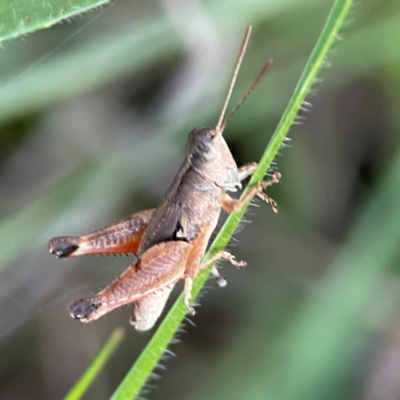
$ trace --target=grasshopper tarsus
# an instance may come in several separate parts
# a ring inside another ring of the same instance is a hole
[[[49,252],[55,255],[59,258],[63,258],[68,257],[79,248],[79,238],[72,236],[63,236],[54,238],[49,241]]]
[[[211,266],[215,264],[217,262],[221,260],[227,260],[233,265],[239,268],[244,267],[248,264],[245,261],[241,260],[242,261],[237,261],[234,255],[229,252],[225,250],[221,250],[203,264],[200,267],[200,271],[207,269]],[[213,268],[212,272],[214,276],[215,275],[214,270],[216,268]],[[220,277],[222,278],[219,274],[218,270],[217,272],[218,276],[216,277]]]
[[[99,304],[97,304],[92,300],[88,298],[84,298],[74,302],[70,307],[70,314],[73,319],[77,319],[83,322],[87,322],[91,314],[96,311],[99,307]]]
[[[281,178],[281,174],[279,172],[275,172],[269,180],[261,182],[260,186],[263,188],[258,193],[257,191],[257,196],[267,203],[269,203],[274,213],[278,213],[278,206],[276,201],[262,191],[263,190],[267,188],[267,187],[279,182]]]

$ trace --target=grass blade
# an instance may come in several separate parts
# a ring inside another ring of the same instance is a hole
[[[124,336],[124,332],[123,328],[116,328],[111,334],[108,340],[91,364],[72,388],[64,398],[64,400],[77,400],[81,398],[97,376],[99,374],[122,340]]]

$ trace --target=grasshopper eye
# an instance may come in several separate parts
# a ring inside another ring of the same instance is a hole
[[[207,140],[205,141],[201,141],[196,147],[196,154],[203,160],[208,162],[214,160],[216,156],[216,149],[212,141],[211,140]]]

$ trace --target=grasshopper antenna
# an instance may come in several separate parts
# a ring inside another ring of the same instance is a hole
[[[232,93],[234,87],[236,82],[237,76],[239,71],[245,54],[252,29],[251,24],[247,29],[245,35],[239,54],[235,67],[226,98],[217,124],[215,128],[216,134],[215,140],[222,135],[223,131],[222,125],[223,125],[225,113]]]
[[[237,77],[238,73],[240,69],[247,47],[252,28],[253,27],[249,26],[246,31],[244,39],[234,71],[222,111],[215,129],[216,133],[213,141],[217,141],[222,134],[227,124],[231,118],[238,110],[243,104],[258,85],[272,63],[272,60],[268,60],[267,62],[260,71],[246,92],[242,97],[238,103],[229,113],[225,118],[225,114]]]
[[[230,119],[237,111],[243,104],[258,85],[265,74],[272,63],[272,59],[268,60],[254,80],[251,85],[243,96],[238,103],[229,113],[223,121],[222,125],[220,129],[221,135]]]

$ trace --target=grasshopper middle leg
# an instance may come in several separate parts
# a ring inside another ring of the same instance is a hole
[[[246,261],[237,261],[233,255],[227,251],[224,250],[217,253],[210,259],[205,263],[198,266],[192,265],[192,269],[190,265],[188,269],[185,274],[185,283],[184,287],[185,297],[185,305],[190,314],[194,315],[196,313],[190,303],[192,297],[191,293],[192,293],[193,278],[197,273],[206,269],[210,267],[218,261],[223,259],[227,260],[237,267],[242,267],[246,266]],[[219,273],[215,266],[211,272],[211,273],[217,277],[218,284],[222,287],[226,285],[226,281]],[[195,270],[195,274],[189,272]]]

